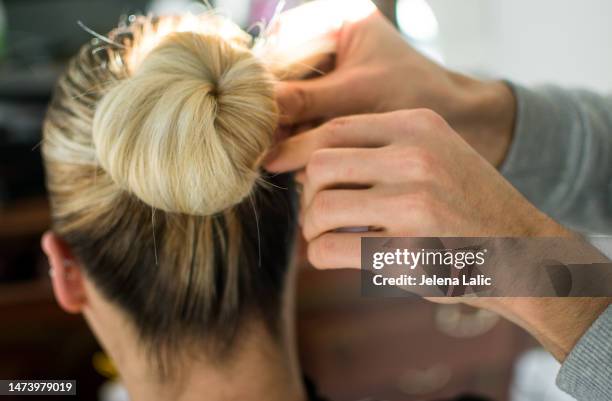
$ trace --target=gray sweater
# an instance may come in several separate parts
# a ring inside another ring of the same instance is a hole
[[[604,97],[586,91],[568,90],[547,86],[530,90],[514,84],[510,84],[517,98],[517,121],[511,149],[501,169],[502,174],[535,205],[556,220],[567,226],[587,234],[603,234],[612,235],[612,97]],[[612,401],[612,306],[610,306],[584,335],[564,362],[557,378],[557,386],[580,401]]]

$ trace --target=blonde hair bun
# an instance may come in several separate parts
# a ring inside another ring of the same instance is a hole
[[[263,155],[270,146],[278,115],[273,92],[273,78],[262,63],[242,44],[216,36],[189,32],[171,33],[144,58],[130,77],[117,83],[101,100],[96,108],[92,133],[96,156],[99,163],[121,189],[128,191],[147,204],[164,211],[195,215],[213,215],[239,203],[250,194],[259,176],[259,165]]]

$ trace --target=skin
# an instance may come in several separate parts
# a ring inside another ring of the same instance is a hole
[[[116,306],[105,298],[88,278],[67,244],[56,234],[49,232],[42,237],[42,247],[48,257],[52,273],[52,284],[57,302],[66,312],[82,314],[103,347],[115,364],[132,400],[175,400],[180,401],[201,400],[204,393],[207,399],[229,401],[241,400],[304,401],[306,397],[297,358],[294,330],[293,304],[294,300],[293,285],[288,283],[285,304],[285,334],[280,343],[271,337],[262,324],[252,321],[231,361],[221,365],[215,361],[207,359],[206,352],[200,349],[186,349],[183,357],[176,356],[171,378],[162,381],[154,374],[155,370],[129,318]],[[288,279],[293,283],[295,270]]]
[[[308,258],[315,267],[324,269],[360,267],[360,233],[337,232],[345,227],[369,227],[368,236],[469,236],[574,237],[572,233],[538,210],[504,179],[495,168],[503,162],[512,140],[516,108],[512,92],[504,83],[479,81],[448,71],[424,57],[409,46],[378,12],[363,20],[346,26],[339,32],[335,69],[327,75],[310,80],[278,84],[277,95],[285,131],[294,129],[294,136],[281,141],[267,158],[266,167],[271,172],[297,171],[297,180],[303,184],[301,225],[308,247]],[[564,360],[586,330],[611,302],[610,298],[488,298],[468,302],[475,306],[496,311],[529,331],[560,361]],[[311,126],[320,121],[328,122],[305,131],[294,128]],[[586,243],[584,252],[594,252]]]
[[[441,115],[473,147],[493,165],[501,164],[511,141],[515,110],[515,101],[511,90],[502,82],[483,82],[446,70],[423,56],[407,44],[385,17],[377,12],[362,20],[345,25],[337,34],[337,49],[335,57],[335,68],[325,76],[314,79],[279,83],[276,90],[283,128],[308,127],[322,120],[326,121],[337,117],[368,113],[378,113],[417,108],[429,108]]]

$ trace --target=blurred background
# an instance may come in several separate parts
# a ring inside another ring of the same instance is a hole
[[[202,4],[188,1],[112,0],[0,0],[0,379],[77,379],[79,395],[70,399],[113,401],[126,399],[114,375],[112,364],[104,357],[81,317],[64,314],[55,304],[47,274],[48,267],[39,249],[39,236],[49,225],[48,205],[45,198],[43,174],[38,146],[41,136],[41,124],[53,85],[67,60],[91,36],[77,25],[78,20],[96,32],[107,33],[123,17],[135,13],[162,13],[202,9]],[[464,307],[433,305],[417,299],[371,300],[360,298],[358,272],[318,272],[305,266],[300,277],[299,330],[304,370],[316,382],[322,394],[338,401],[362,399],[367,396],[391,400],[432,400],[464,393],[482,394],[496,401],[562,401],[571,399],[556,390],[553,383],[558,365],[518,328],[489,313],[473,311]],[[486,77],[501,77],[527,84],[547,83],[583,87],[603,92],[612,90],[612,53],[608,48],[612,32],[612,2],[605,0],[537,0],[379,0],[379,7],[413,45],[439,62],[457,70]],[[277,1],[259,0],[219,0],[212,3],[245,27],[269,18]]]

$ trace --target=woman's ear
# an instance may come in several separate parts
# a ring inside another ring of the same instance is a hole
[[[41,244],[44,251],[48,258],[50,269],[49,271],[55,296],[58,303],[64,310],[70,313],[80,313],[86,303],[86,295],[84,283],[84,278],[81,272],[81,267],[68,246],[59,236],[49,230],[43,236],[41,240]]]

